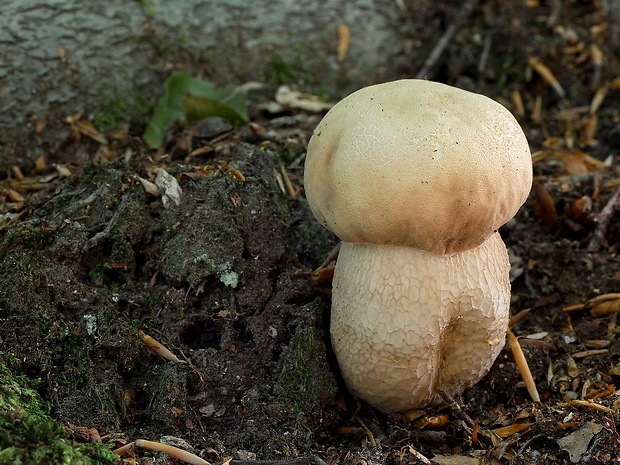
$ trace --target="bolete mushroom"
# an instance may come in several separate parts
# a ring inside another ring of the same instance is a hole
[[[488,97],[438,83],[421,80],[402,80],[363,88],[337,103],[319,123],[309,143],[305,167],[305,192],[316,219],[343,240],[333,278],[331,325],[331,341],[345,382],[352,393],[382,411],[404,411],[440,402],[439,388],[453,396],[479,381],[489,370],[505,342],[510,302],[509,263],[506,248],[497,230],[514,216],[529,194],[532,180],[531,155],[526,137],[510,111]]]

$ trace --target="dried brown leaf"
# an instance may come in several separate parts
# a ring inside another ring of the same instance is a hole
[[[591,391],[583,399],[595,399],[607,397],[615,393],[616,387],[612,384],[607,384],[605,387]]]
[[[617,299],[606,301],[599,304],[594,307],[590,310],[590,314],[594,317],[606,316],[620,312],[620,298]]]
[[[566,364],[567,372],[570,377],[575,378],[579,375],[579,369],[574,359],[571,355],[567,355],[566,360]]]
[[[446,425],[449,421],[448,415],[444,414],[439,414],[441,415],[431,416],[425,417],[419,420],[416,424],[416,428],[420,429],[429,428],[440,428]]]
[[[16,165],[13,165],[11,169],[13,173],[14,178],[18,181],[22,181],[25,177],[20,167]]]
[[[161,194],[157,186],[152,182],[148,180],[141,177],[138,177],[138,179],[144,188],[147,193],[153,196],[157,197]]]
[[[40,174],[46,170],[46,160],[44,155],[40,155],[35,161],[34,171],[33,169],[34,174]]]
[[[492,430],[492,432],[501,438],[506,438],[523,431],[531,427],[535,423],[517,423],[503,427],[497,428]]]
[[[12,189],[8,189],[7,191],[7,195],[8,199],[12,202],[24,202],[26,199],[17,191]]]
[[[557,220],[557,213],[554,200],[545,188],[539,182],[535,181],[533,184],[533,189],[535,194],[534,211],[546,226],[552,226]]]

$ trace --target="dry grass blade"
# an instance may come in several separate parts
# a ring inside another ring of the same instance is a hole
[[[599,317],[611,315],[620,312],[620,298],[616,299],[603,302],[597,305],[593,308],[590,311],[591,316],[595,317]]]
[[[512,327],[524,318],[530,313],[531,309],[532,308],[528,308],[520,311],[515,315],[511,317],[509,323],[509,327]]]
[[[510,329],[508,329],[508,336],[512,352],[519,371],[527,389],[533,401],[540,402],[540,397],[538,392],[528,364],[520,345],[517,339]]]
[[[516,114],[521,118],[525,117],[525,107],[521,94],[518,90],[514,90],[511,94],[512,99],[515,109]]]
[[[349,46],[350,40],[350,30],[349,26],[343,23],[338,26],[337,31],[338,40],[337,53],[339,63],[342,63],[346,57]]]
[[[597,89],[593,98],[590,105],[590,114],[596,114],[602,105],[606,97],[608,90],[607,86],[604,86]]]
[[[288,196],[292,198],[296,198],[300,192],[300,189],[296,188],[295,187],[292,182],[285,167],[281,166],[282,179],[283,179],[286,190]]]
[[[602,69],[604,61],[604,56],[602,50],[595,44],[590,45],[590,58],[593,70],[592,74],[591,83],[591,87],[594,89],[598,87],[600,82],[601,78]]]
[[[146,334],[142,331],[139,331],[139,335],[145,345],[149,350],[167,360],[172,361],[176,363],[181,363],[181,360],[168,349],[160,343],[150,336]]]
[[[535,57],[531,57],[528,61],[529,65],[538,73],[547,84],[549,84],[560,98],[565,98],[566,94],[562,86],[548,67],[542,63],[539,59]]]
[[[590,350],[582,351],[571,354],[572,358],[576,359],[589,357],[604,354],[608,352],[608,349],[592,349]]]
[[[134,442],[136,446],[146,450],[161,452],[165,453],[174,459],[193,465],[211,465],[211,463],[191,453],[173,446],[153,441],[139,439]]]
[[[556,405],[559,407],[578,406],[587,408],[606,413],[614,414],[613,410],[603,405],[594,402],[590,400],[581,400],[577,399],[575,400],[571,400],[567,402],[559,403]]]
[[[282,193],[282,194],[287,195],[287,191],[285,185],[282,174],[274,167],[273,169],[273,173],[277,183]]]
[[[591,309],[603,303],[620,299],[620,293],[606,293],[608,294],[603,294],[588,300],[586,302],[571,304],[563,307],[563,311],[568,312]]]
[[[135,442],[131,442],[131,443],[126,444],[118,448],[113,450],[112,452],[117,455],[122,456],[126,454],[135,449]]]
[[[589,393],[583,398],[587,400],[592,399],[597,399],[607,397],[614,394],[616,390],[616,388],[613,384],[609,384],[602,388],[594,390]]]

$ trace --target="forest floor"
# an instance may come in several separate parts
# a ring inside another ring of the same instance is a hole
[[[402,47],[417,57],[401,76],[414,78],[440,37],[453,24],[457,26],[446,47],[425,73],[429,78],[489,95],[508,107],[522,124],[533,151],[534,187],[526,204],[500,232],[511,254],[513,333],[519,338],[542,400],[532,403],[507,345],[485,379],[456,399],[475,427],[466,427],[458,410],[449,405],[405,415],[385,415],[349,397],[329,346],[329,281],[312,278],[338,240],[316,223],[303,196],[303,164],[307,142],[322,114],[301,110],[296,104],[274,107],[265,94],[250,102],[252,124],[232,129],[212,119],[172,129],[161,150],[147,150],[136,129],[99,131],[88,120],[73,118],[47,155],[36,160],[10,160],[0,179],[0,365],[29,378],[21,388],[0,369],[0,456],[23,454],[22,463],[35,463],[29,453],[49,445],[44,433],[34,438],[19,428],[21,408],[6,402],[6,392],[37,394],[50,409],[34,416],[60,422],[67,432],[62,444],[98,442],[117,448],[139,439],[166,442],[190,450],[210,463],[264,460],[268,463],[389,464],[605,464],[619,461],[620,353],[618,313],[620,309],[620,45],[620,21],[617,2],[482,2],[459,22],[459,9],[441,2],[426,12],[427,24],[412,27],[417,36],[403,37]],[[123,454],[124,463],[177,463],[138,446]],[[169,186],[162,198],[147,181]],[[403,22],[416,20],[403,1]],[[45,127],[34,126],[30,145]],[[55,463],[52,452],[36,463]],[[109,456],[100,454],[92,463],[108,463]],[[292,76],[289,87],[305,90]],[[154,339],[173,353],[166,356]]]

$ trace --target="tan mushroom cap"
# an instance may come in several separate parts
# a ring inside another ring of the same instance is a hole
[[[514,215],[527,198],[532,180],[532,167],[529,146],[522,129],[508,110],[490,98],[446,85],[423,80],[401,80],[363,88],[336,104],[326,115],[315,130],[309,144],[305,170],[305,189],[310,206],[319,221],[346,242],[411,246],[436,254],[453,254],[479,246],[496,230]]]

